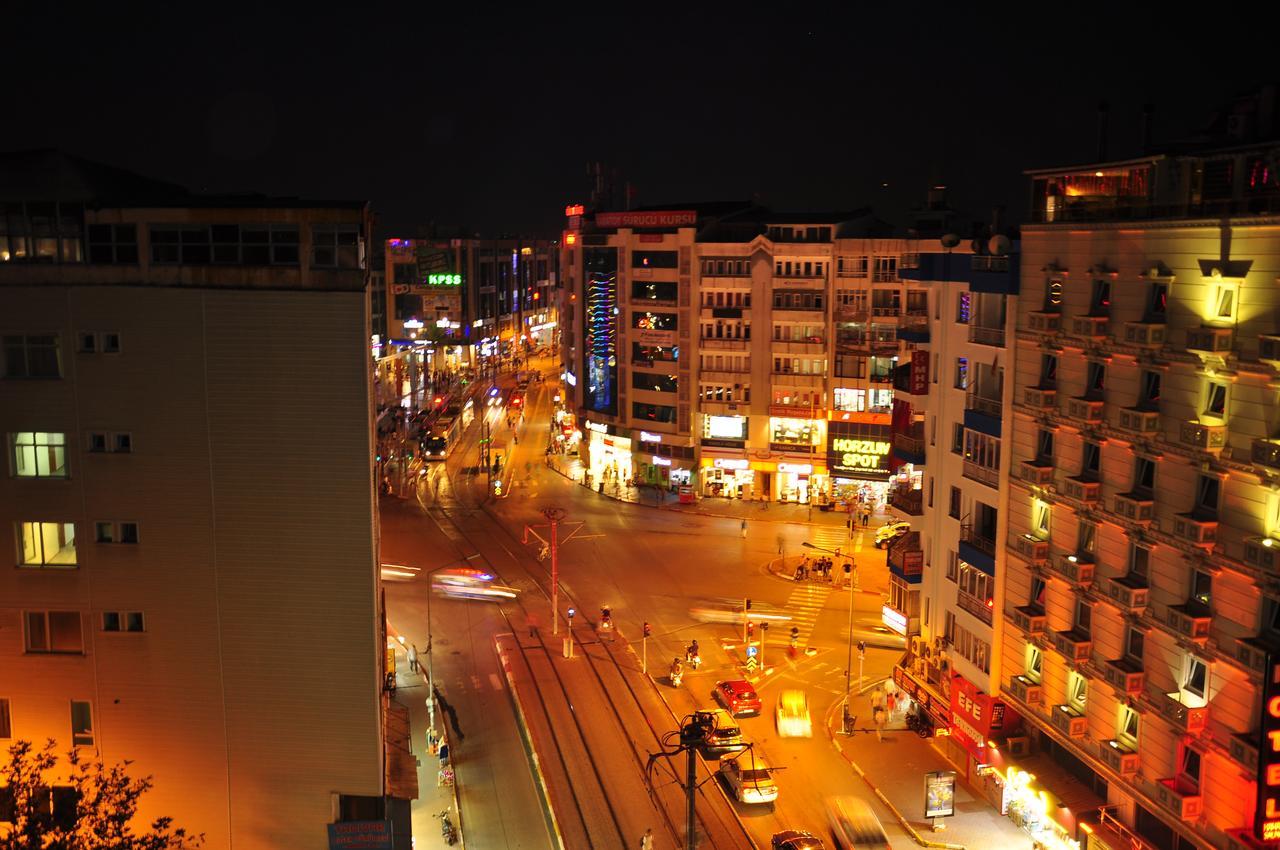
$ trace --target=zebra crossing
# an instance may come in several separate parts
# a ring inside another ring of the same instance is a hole
[[[829,584],[800,583],[793,590],[786,604],[786,609],[792,618],[789,625],[798,629],[797,645],[801,648],[806,647],[819,616],[832,589]],[[788,633],[787,640],[791,639]]]
[[[821,526],[814,531],[812,543],[816,546],[829,550],[839,549],[843,554],[851,554],[861,548],[863,533],[861,528],[855,528],[853,540],[850,539],[848,529],[842,525],[840,526]]]

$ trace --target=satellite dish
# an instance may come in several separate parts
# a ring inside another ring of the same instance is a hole
[[[998,234],[990,238],[988,244],[988,248],[991,254],[997,256],[1004,256],[1008,254],[1011,248],[1011,241],[1006,235]]]
[[[973,254],[980,254],[984,253],[985,248],[981,239],[973,239],[970,243],[970,247]]]
[[[960,241],[960,237],[954,233],[947,233],[941,237],[940,241],[943,248],[950,249],[959,245]]]

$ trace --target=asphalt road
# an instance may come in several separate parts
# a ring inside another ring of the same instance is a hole
[[[510,450],[504,498],[483,504],[487,476],[468,474],[477,464],[478,428],[473,426],[448,462],[433,464],[418,490],[417,503],[384,512],[384,560],[430,569],[457,561],[459,552],[440,545],[440,529],[430,527],[429,512],[443,510],[464,529],[505,582],[523,590],[523,602],[537,612],[542,628],[550,627],[550,605],[538,584],[521,577],[520,548],[537,552],[541,544],[522,545],[524,525],[545,525],[540,510],[553,506],[566,510],[566,523],[582,522],[582,530],[559,549],[561,585],[593,621],[606,604],[625,636],[640,636],[643,621],[653,625],[653,638],[636,650],[647,655],[651,671],[660,673],[693,637],[699,639],[705,664],[678,689],[662,686],[676,716],[711,704],[710,690],[719,678],[739,678],[740,626],[695,622],[689,609],[746,597],[795,616],[813,653],[787,657],[785,623],[774,627],[763,650],[768,674],[757,685],[766,707],[762,717],[742,720],[742,729],[778,770],[780,797],[774,807],[737,806],[757,843],[766,847],[773,832],[788,828],[823,830],[823,798],[838,794],[870,795],[825,735],[826,718],[838,719],[845,690],[849,593],[809,591],[764,569],[779,552],[799,553],[801,541],[838,546],[844,528],[758,520],[750,522],[744,540],[739,521],[618,503],[568,480],[544,466],[543,455],[551,412],[551,388],[534,384],[518,444],[513,445],[500,413],[493,436]],[[458,708],[466,738],[459,757],[474,747],[493,747],[504,765],[523,758],[508,702],[498,683],[491,636],[511,629],[495,605],[438,599],[432,601],[436,682]],[[490,770],[478,787],[469,787],[462,807],[469,845],[475,847],[550,847],[530,771]],[[870,635],[877,625],[887,579],[883,553],[865,545],[856,555],[863,591],[853,595],[855,628]],[[782,739],[776,733],[772,714],[778,693],[785,688],[799,688],[809,695],[814,731],[812,739]],[[388,586],[388,606],[393,616],[426,622],[426,580],[420,579]],[[870,647],[863,667],[867,682],[886,676],[899,652]],[[896,847],[907,838],[886,813],[880,811]]]

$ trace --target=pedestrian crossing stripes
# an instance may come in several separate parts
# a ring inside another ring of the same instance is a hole
[[[813,533],[812,544],[823,549],[834,550],[839,549],[843,554],[852,552],[856,537],[860,533],[860,529],[855,529],[855,539],[851,540],[849,536],[849,530],[842,525],[835,527],[825,526],[817,528]]]
[[[824,606],[827,597],[831,592],[831,586],[808,583],[795,586],[785,608],[792,618],[790,625],[798,629],[798,646],[802,648],[806,647],[817,620]],[[788,627],[788,641],[790,636]]]

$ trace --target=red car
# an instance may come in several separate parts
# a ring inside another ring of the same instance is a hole
[[[749,715],[760,715],[762,708],[762,703],[752,684],[744,680],[731,680],[718,683],[713,693],[714,699],[722,705],[734,718]]]

